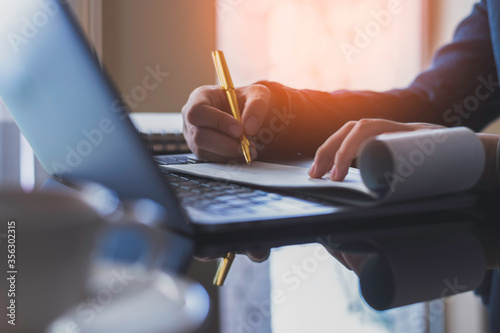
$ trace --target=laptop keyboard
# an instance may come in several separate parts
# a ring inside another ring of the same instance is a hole
[[[192,176],[188,177],[181,175],[163,171],[167,181],[175,191],[181,203],[194,222],[209,222],[218,221],[223,222],[232,221],[236,222],[267,218],[279,218],[315,214],[314,210],[324,212],[331,212],[333,207],[325,207],[324,203],[317,201],[304,200],[293,197],[265,191],[235,184]]]
[[[196,156],[191,154],[181,154],[179,155],[162,155],[156,156],[154,157],[157,162],[164,165],[189,164],[202,163],[206,163],[206,161],[196,158]]]

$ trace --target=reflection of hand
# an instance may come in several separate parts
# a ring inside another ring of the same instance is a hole
[[[341,263],[348,269],[358,274],[362,264],[371,254],[359,253],[350,253],[337,250],[327,246],[323,245],[326,250],[336,259]],[[259,263],[266,261],[270,255],[270,250],[255,250],[243,252],[248,258],[254,262]],[[197,257],[196,259],[204,262],[208,262],[216,260],[218,258],[210,257]]]
[[[217,86],[203,86],[193,91],[182,111],[184,123],[183,132],[190,149],[200,158],[212,161],[227,161],[233,159],[243,160],[243,156],[239,138],[244,133],[250,136],[255,135],[263,124],[269,112],[271,96],[269,89],[262,85],[257,84],[235,89],[242,114],[242,121],[240,122],[233,117],[226,94]],[[251,151],[252,159],[257,158],[257,151],[252,144]]]
[[[371,137],[386,133],[412,131],[427,129],[434,129],[443,128],[442,126],[424,123],[400,123],[386,120],[376,119],[363,119],[359,121],[349,121],[335,133],[327,139],[323,145],[317,150],[314,162],[309,172],[310,177],[315,178],[322,178],[328,171],[332,170],[331,175],[331,180],[340,181],[344,179],[348,172],[349,167],[357,155],[362,144]]]
[[[269,257],[270,253],[270,250],[266,249],[267,250],[256,250],[248,251],[241,253],[247,255],[249,259],[253,261],[258,263],[266,261]],[[210,257],[206,257],[200,258],[202,257],[196,257],[198,260],[206,262],[215,260],[218,258]]]
[[[327,246],[324,246],[327,251],[335,258],[340,262],[348,269],[353,271],[357,274],[363,262],[369,255],[364,253],[358,254],[349,253],[336,250]],[[246,251],[245,253],[252,261],[257,262],[261,262],[265,261],[269,258],[270,252],[269,250],[263,250],[255,251]]]
[[[257,250],[259,251],[253,250],[255,251],[248,251],[245,253],[252,261],[257,262],[262,262],[266,261],[269,257],[270,253],[270,250]]]
[[[348,269],[353,271],[358,274],[362,264],[369,255],[370,254],[356,254],[339,251],[335,249],[325,246],[325,249],[336,259],[341,263]]]

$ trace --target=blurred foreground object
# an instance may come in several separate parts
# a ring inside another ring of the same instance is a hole
[[[10,290],[8,297],[0,296],[0,306],[8,311],[9,316],[0,322],[0,332],[43,332],[52,321],[49,332],[65,332],[69,330],[81,332],[168,332],[175,333],[196,331],[204,322],[209,310],[209,299],[205,291],[200,285],[154,269],[159,262],[153,259],[146,265],[134,264],[118,266],[112,263],[105,264],[100,261],[92,260],[97,253],[96,246],[102,232],[125,227],[145,236],[157,256],[168,247],[160,233],[142,221],[137,221],[137,205],[146,206],[143,201],[130,202],[130,212],[114,197],[114,193],[97,184],[83,184],[83,192],[66,193],[50,192],[29,194],[12,190],[0,192],[0,252],[3,272],[9,272],[10,280],[2,279],[2,290]],[[68,323],[68,319],[72,308],[76,308],[75,314]],[[56,319],[67,311],[67,316]],[[11,260],[7,264],[8,254]]]

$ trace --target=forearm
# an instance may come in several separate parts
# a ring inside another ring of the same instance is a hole
[[[285,129],[276,135],[272,145],[269,145],[268,153],[274,154],[273,150],[277,150],[281,153],[301,153],[306,155],[313,156],[319,146],[332,134],[348,121],[366,118],[380,118],[403,122],[419,122],[442,123],[442,119],[439,114],[435,114],[426,100],[414,93],[409,89],[397,90],[381,93],[365,91],[340,91],[332,93],[308,90],[298,90],[286,87],[278,83],[263,81],[258,84],[262,84],[271,89],[273,114],[287,114],[287,125]]]
[[[384,93],[368,92],[342,91],[331,93],[306,90],[295,90],[275,83],[264,81],[260,83],[269,87],[273,96],[273,107],[280,112],[287,112],[290,116],[286,129],[274,136],[274,143],[268,147],[281,151],[313,155],[317,147],[347,121],[365,118],[380,118],[402,122],[428,122],[448,126],[468,126],[477,132],[498,115],[500,108],[500,92],[491,43],[486,3],[483,1],[475,6],[471,15],[462,22],[456,32],[454,41],[437,52],[430,69],[423,73],[406,89],[389,91]]]

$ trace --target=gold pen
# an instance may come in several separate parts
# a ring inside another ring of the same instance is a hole
[[[213,51],[212,55],[217,74],[218,76],[221,89],[225,91],[228,99],[233,116],[239,121],[241,122],[241,115],[237,100],[236,94],[226,61],[222,51]],[[213,282],[214,285],[219,286],[223,285],[235,256],[235,252],[229,252],[220,262],[215,276]],[[251,163],[250,144],[245,134],[243,133],[240,138],[241,145],[244,157],[249,166]]]
[[[241,115],[234,86],[230,75],[224,55],[222,51],[213,51],[212,54],[214,63],[219,80],[220,86],[223,91],[225,91],[228,99],[233,116],[239,121],[241,122]],[[245,134],[243,133],[240,138],[241,145],[244,157],[248,165],[252,164],[251,163],[250,144]]]

